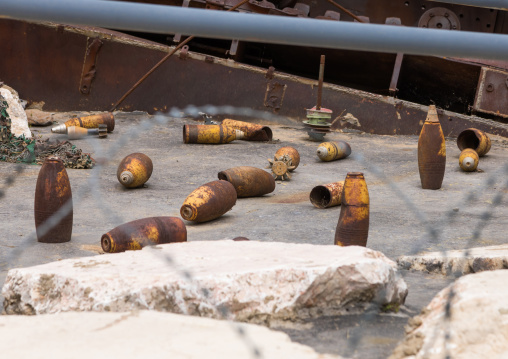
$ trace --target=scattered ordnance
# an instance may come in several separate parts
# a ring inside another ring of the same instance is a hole
[[[315,207],[320,208],[327,208],[340,205],[341,204],[343,187],[344,187],[344,181],[337,182],[321,185],[314,187],[310,193],[310,201]]]
[[[477,153],[479,157],[486,155],[489,151],[491,147],[491,141],[489,137],[482,131],[474,128],[470,128],[461,132],[457,138],[457,143],[458,147],[461,151],[467,148],[474,149]]]
[[[459,165],[462,170],[467,172],[471,172],[476,170],[479,162],[479,156],[476,151],[470,148],[465,148],[461,153],[459,159]]]
[[[446,151],[445,140],[436,109],[435,105],[430,104],[426,120],[423,126],[419,137],[418,146],[418,160],[419,172],[423,189],[437,189],[441,188],[442,182],[444,177],[446,161]]]
[[[347,142],[343,141],[335,142],[325,142],[320,144],[317,150],[317,156],[323,161],[332,161],[345,158],[351,154],[351,147]]]
[[[100,124],[98,128],[94,128],[90,129],[85,128],[76,126],[71,126],[67,128],[67,135],[70,140],[73,140],[82,138],[88,136],[94,136],[98,135],[99,138],[103,138],[107,137],[107,126],[104,124]]]
[[[244,132],[222,125],[184,125],[183,130],[183,137],[184,143],[213,144],[221,144],[228,143],[236,139],[244,139]]]
[[[71,241],[73,218],[73,209],[71,188],[69,179],[63,163],[61,159],[55,156],[51,156],[46,159],[39,173],[36,184],[34,208],[34,213],[37,238],[39,242],[52,243],[59,243]]]
[[[288,146],[280,148],[274,155],[274,160],[268,159],[269,165],[267,168],[272,168],[272,173],[275,179],[287,180],[292,178],[289,173],[297,168],[299,164],[300,160],[300,156],[298,152],[295,148]]]
[[[366,246],[368,237],[369,223],[369,195],[367,185],[365,181],[363,173],[357,172],[349,172],[345,179],[341,202],[341,210],[335,234],[335,245],[346,246],[353,245]]]
[[[272,140],[273,136],[272,131],[269,127],[256,124],[253,124],[246,122],[229,119],[222,120],[222,125],[238,130],[242,131],[244,134],[244,140],[251,141],[268,141]]]
[[[180,218],[174,217],[150,217],[136,220],[123,224],[102,235],[101,240],[101,245],[105,253],[112,253],[123,252],[127,250],[139,250],[148,245],[153,245],[177,242],[187,242],[187,233],[185,224]]]
[[[219,180],[204,184],[192,192],[185,200],[180,210],[181,216],[187,220],[197,222],[206,222],[217,218],[221,216],[231,209],[235,205],[237,198],[237,194],[234,186],[228,181]]]
[[[237,237],[232,239],[234,241],[249,241],[249,239],[245,237]]]
[[[113,132],[115,125],[114,114],[110,113],[101,114],[81,117],[77,118],[73,118],[67,121],[63,124],[56,126],[50,130],[54,133],[59,133],[63,134],[67,133],[68,127],[74,126],[86,128],[98,128],[100,124],[105,124],[107,127],[107,132]]]
[[[237,197],[250,197],[261,196],[273,192],[275,188],[275,180],[271,174],[261,169],[248,166],[242,166],[238,167],[235,167],[218,173],[218,179],[230,182],[234,186],[237,193]]]
[[[134,153],[125,157],[120,163],[117,170],[117,178],[122,185],[128,188],[134,188],[142,186],[146,182],[147,182],[151,175],[153,170],[153,163],[149,157],[142,153]]]

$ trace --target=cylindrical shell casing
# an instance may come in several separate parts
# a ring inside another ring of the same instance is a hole
[[[363,173],[356,172],[352,172],[347,174],[344,185],[341,202],[341,210],[336,230],[334,244],[342,246],[347,246],[351,245],[366,246],[368,237],[369,223],[369,194]]]
[[[45,161],[39,173],[36,185],[34,207],[34,213],[37,238],[39,242],[52,243],[59,243],[71,241],[73,218],[72,195],[70,183],[67,173],[62,160],[57,157],[48,157]],[[43,234],[40,227],[56,213],[64,205],[70,208],[68,213],[56,224],[51,227],[47,232]]]
[[[182,206],[180,212],[182,217],[187,220],[197,222],[206,222],[217,218],[221,216],[231,209],[235,205],[237,198],[237,194],[234,186],[228,181],[219,180],[204,184],[195,190],[187,197]]]
[[[321,185],[314,187],[310,193],[310,202],[316,207],[321,209],[326,208],[337,206],[341,204],[344,181],[337,182]]]
[[[73,140],[82,138],[87,136],[88,134],[88,129],[76,126],[71,126],[67,127],[67,135],[70,140]]]
[[[272,140],[273,136],[272,130],[269,127],[251,123],[229,119],[222,120],[222,125],[236,129],[242,131],[245,135],[243,139],[249,141],[268,141]]]
[[[243,132],[223,125],[183,125],[183,139],[184,143],[215,144],[221,144],[228,143],[234,140],[243,138]]]
[[[122,185],[128,188],[134,188],[142,186],[146,182],[147,182],[151,175],[153,170],[153,163],[149,157],[142,153],[134,153],[125,157],[120,163],[117,170],[117,178]]]
[[[461,132],[457,138],[457,143],[458,147],[461,151],[467,148],[474,149],[477,153],[479,157],[486,155],[489,151],[491,147],[491,141],[489,137],[482,131],[474,128],[470,128]]]
[[[290,157],[292,160],[292,164],[295,168],[291,170],[289,171],[291,171],[295,170],[298,166],[300,162],[300,157],[299,153],[295,148],[288,146],[280,148],[275,154],[275,156],[278,160],[278,158],[286,155]]]
[[[138,250],[148,245],[152,245],[187,241],[187,233],[185,224],[180,218],[174,217],[150,217],[129,222],[118,226],[105,234],[101,238],[101,245],[104,251],[108,253],[113,253],[122,252],[128,250]]]
[[[275,180],[271,174],[261,169],[248,166],[241,166],[222,171],[218,173],[218,178],[229,182],[233,185],[237,193],[237,197],[250,197],[261,196],[273,192],[275,188]]]
[[[348,157],[351,153],[351,147],[347,142],[343,141],[339,141],[337,142],[328,142],[322,143],[318,146],[317,155],[322,161],[332,161],[342,159]]]
[[[469,172],[475,171],[478,165],[479,161],[479,156],[475,150],[470,148],[465,148],[461,153],[459,159],[459,164],[460,168],[464,171]]]
[[[424,189],[437,189],[441,188],[442,182],[444,177],[446,161],[446,150],[445,141],[442,129],[438,119],[437,112],[435,106],[431,104],[427,117],[420,134],[418,144],[418,164],[422,187]]]
[[[73,126],[77,126],[85,128],[98,128],[100,124],[107,124],[107,132],[113,132],[115,125],[114,115],[111,113],[103,113],[105,114],[100,114],[75,118],[69,120],[65,122],[65,126],[68,127]]]

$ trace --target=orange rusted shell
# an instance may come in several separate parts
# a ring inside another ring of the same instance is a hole
[[[222,171],[218,173],[218,178],[232,183],[237,193],[237,197],[250,197],[261,196],[273,192],[275,188],[275,180],[271,174],[261,169],[247,166],[241,166]]]
[[[101,245],[105,253],[112,253],[123,252],[127,250],[139,250],[148,245],[153,245],[177,242],[187,242],[187,233],[185,224],[180,218],[174,217],[150,217],[129,222],[121,225],[102,235],[101,241]]]
[[[341,210],[335,234],[335,244],[342,246],[358,245],[359,246],[366,246],[368,237],[369,225],[369,207],[370,203],[368,190],[363,173],[357,172],[348,173],[344,182],[341,204]]]
[[[191,143],[206,144],[221,144],[228,143],[236,139],[242,139],[244,135],[243,132],[223,125],[183,125],[183,141],[187,144]]]
[[[446,149],[444,135],[440,124],[435,106],[431,104],[427,117],[420,134],[418,144],[418,164],[422,187],[424,189],[437,189],[441,188],[445,172],[446,158]]]
[[[242,131],[245,135],[243,139],[249,141],[268,141],[272,140],[273,136],[272,130],[269,127],[251,123],[229,119],[222,120],[222,125],[236,129]]]
[[[180,210],[181,216],[187,220],[197,222],[206,222],[217,218],[221,216],[231,209],[236,204],[237,194],[234,186],[228,181],[219,180],[211,182],[205,184],[193,191],[185,200]]]
[[[470,128],[465,130],[460,133],[457,139],[457,143],[458,147],[461,151],[467,148],[470,148],[476,151],[479,157],[486,155],[490,151],[491,145],[491,141],[489,137],[482,131],[474,128]]]
[[[317,186],[313,188],[310,194],[310,202],[316,207],[322,209],[340,205],[341,203],[343,187],[344,187],[344,181],[336,182]]]
[[[280,158],[284,156],[288,156],[291,158],[292,162],[292,166],[296,167],[295,168],[291,170],[289,171],[291,171],[295,170],[298,166],[300,162],[300,157],[299,153],[295,148],[288,146],[279,149],[275,154],[275,158],[279,159]]]
[[[125,157],[120,163],[117,170],[117,178],[122,185],[128,188],[134,188],[142,186],[143,184],[147,182],[151,175],[153,170],[153,163],[149,157],[142,153],[134,153]]]
[[[50,243],[59,243],[71,241],[73,219],[73,214],[72,195],[70,183],[67,173],[62,160],[57,157],[48,157],[45,161],[39,173],[36,184],[34,208],[34,213],[37,238],[39,242]],[[55,214],[59,217],[64,216],[57,223],[51,223],[52,219]],[[57,213],[61,209],[66,213]]]
[[[474,149],[469,148],[465,148],[461,153],[459,157],[459,165],[462,170],[466,172],[471,172],[476,170],[479,162],[479,157],[477,153]]]
[[[107,124],[107,132],[113,132],[115,125],[114,115],[111,113],[103,113],[105,114],[100,114],[75,118],[69,120],[65,122],[66,127],[75,126],[86,128],[95,128],[99,127],[99,124]]]

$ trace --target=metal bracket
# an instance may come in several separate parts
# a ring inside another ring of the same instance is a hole
[[[403,53],[397,53],[393,70],[390,84],[389,89],[389,93],[391,96],[395,96],[398,90],[397,87],[401,67],[403,59]],[[400,18],[392,17],[388,17],[390,18],[386,18],[385,24],[390,25],[398,26],[402,26]]]
[[[178,55],[181,60],[186,60],[188,57],[188,53],[189,47],[190,46],[186,45],[182,47],[179,52],[179,55]]]
[[[80,83],[80,92],[83,94],[89,94],[91,89],[91,85],[96,73],[96,62],[98,53],[103,43],[99,38],[95,38],[89,45],[90,37],[87,40],[87,45]]]
[[[174,43],[179,43],[181,40],[181,35],[182,34],[178,33],[174,35],[173,40]],[[190,0],[184,0],[182,4],[182,7],[188,7],[190,3]]]

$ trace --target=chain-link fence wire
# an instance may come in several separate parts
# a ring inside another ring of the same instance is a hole
[[[129,142],[135,139],[141,133],[148,131],[156,125],[165,125],[173,118],[199,118],[203,112],[209,115],[247,116],[275,123],[284,118],[272,113],[233,106],[202,106],[198,107],[191,105],[182,109],[174,107],[166,115],[159,114],[141,122],[137,127],[130,128],[126,133],[120,136],[110,148],[106,150],[99,141],[93,141],[94,151],[97,158],[112,158]],[[351,157],[363,165],[375,176],[387,184],[392,192],[402,200],[404,204],[413,215],[423,226],[428,235],[434,243],[440,242],[443,230],[448,226],[453,223],[457,216],[456,205],[452,205],[440,222],[430,222],[424,210],[420,209],[412,199],[378,166],[366,159],[362,151],[358,150],[353,153]],[[38,229],[41,236],[45,234],[71,211],[73,206],[77,206],[86,194],[91,193],[97,203],[102,203],[100,180],[102,163],[98,162],[92,176],[88,178],[88,183],[73,194],[73,202],[63,206]],[[495,210],[502,202],[504,192],[508,187],[508,179],[503,182],[503,186],[497,189],[489,206],[484,210],[467,243],[468,248],[474,245],[479,239],[483,230],[492,218]],[[478,189],[468,192],[459,202],[458,206],[464,206],[473,202],[496,184],[496,179],[508,177],[508,163],[505,163],[490,175]],[[168,254],[161,254],[157,251],[152,251],[153,255],[163,256],[165,261],[175,268],[186,281],[194,282],[194,276],[191,270]],[[262,348],[254,342],[240,326],[233,324],[236,332],[249,349],[252,357],[257,358],[262,357]],[[23,238],[20,243],[8,256],[7,260],[9,268],[14,259],[22,254],[23,250],[36,240],[36,230]],[[366,308],[359,320],[366,322],[375,320],[382,304],[374,299]],[[221,314],[222,318],[229,319],[231,314],[227,306],[210,303],[210,294],[206,288],[198,288],[204,299]],[[5,191],[14,184],[16,178],[23,170],[23,166],[18,165],[12,174],[5,179],[4,184],[0,191],[0,200],[5,195]],[[455,293],[452,285],[447,301],[446,312],[443,320],[449,322],[452,315],[452,304]],[[117,223],[123,223],[123,219],[105,206],[98,206],[101,210],[103,215]],[[360,332],[350,334],[348,341],[348,351],[356,349],[362,337]],[[406,255],[418,254],[422,251],[424,244],[414,243]],[[451,333],[449,329],[445,334],[445,343],[451,339]],[[457,278],[463,274],[458,272],[450,273]],[[447,358],[451,357],[445,344],[445,351]],[[469,250],[464,250],[464,259],[469,255]],[[443,256],[447,256],[446,250],[442,252]],[[438,337],[436,332],[433,337]]]

